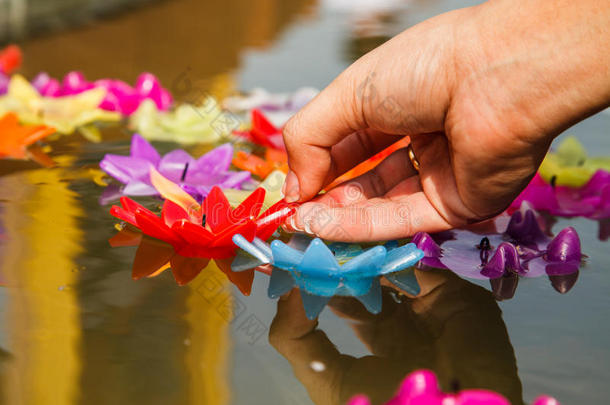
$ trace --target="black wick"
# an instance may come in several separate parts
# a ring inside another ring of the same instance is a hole
[[[557,176],[555,175],[553,175],[550,180],[550,184],[552,188],[555,188],[556,186]]]
[[[204,226],[205,228],[206,222],[206,216],[204,213],[202,216],[202,226]]]
[[[491,249],[490,241],[487,237],[483,237],[480,242],[477,246],[478,249],[480,249],[480,257],[482,261],[483,264],[487,264],[487,263],[489,256],[489,252]]]
[[[483,237],[480,242],[479,245],[477,245],[478,248],[482,250],[490,250],[491,246],[490,247],[490,242],[488,238],[489,237]]]
[[[181,181],[183,182],[185,180],[189,166],[189,162],[187,162],[184,167],[181,177]]]

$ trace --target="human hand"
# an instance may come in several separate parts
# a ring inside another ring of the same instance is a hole
[[[436,232],[491,217],[505,209],[534,175],[553,138],[569,126],[606,106],[610,101],[610,17],[607,0],[568,1],[492,0],[481,5],[444,14],[412,27],[358,60],[288,122],[283,132],[291,169],[283,189],[288,200],[305,202],[287,226],[329,239],[349,241],[382,240],[409,236],[418,231]],[[396,151],[374,170],[318,196],[318,192],[340,175],[405,135],[411,136],[413,150],[420,164],[419,173],[411,166],[406,149]]]

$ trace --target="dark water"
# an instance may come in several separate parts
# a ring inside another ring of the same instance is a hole
[[[548,278],[520,280],[514,299],[495,302],[487,282],[476,285],[443,271],[417,274],[426,294],[413,300],[385,292],[384,313],[371,317],[349,300],[336,301],[322,313],[316,333],[292,298],[279,304],[266,297],[267,276],[257,274],[251,296],[245,297],[229,285],[218,270],[209,269],[187,287],[176,287],[169,273],[134,283],[130,276],[135,248],[110,248],[107,241],[115,232],[115,221],[97,201],[104,188],[95,183],[97,163],[106,152],[127,153],[129,134],[120,128],[109,128],[102,143],[92,145],[75,135],[51,142],[58,167],[44,170],[32,163],[0,161],[0,277],[7,286],[0,288],[0,399],[7,404],[340,404],[356,392],[367,392],[379,401],[389,397],[402,377],[411,370],[424,367],[436,370],[444,386],[481,387],[501,391],[517,404],[540,393],[552,394],[565,404],[606,404],[610,395],[610,302],[609,243],[598,240],[598,223],[582,219],[560,220],[554,229],[572,225],[579,231],[588,261],[571,291],[559,295]],[[23,71],[29,78],[42,69],[57,77],[77,68],[91,78],[110,76],[132,81],[144,69],[155,73],[181,99],[208,92],[221,97],[235,90],[258,86],[286,92],[304,85],[322,87],[359,55],[378,44],[389,35],[440,12],[470,4],[456,1],[388,2],[387,8],[358,13],[360,3],[297,1],[224,1],[175,0],[155,2],[67,29],[34,35],[21,43],[27,56]],[[569,130],[597,155],[610,155],[610,114],[601,113]],[[185,77],[192,83],[188,88],[179,86]]]

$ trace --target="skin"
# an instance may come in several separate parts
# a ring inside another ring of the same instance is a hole
[[[286,124],[284,134],[290,169],[283,190],[287,200],[304,203],[286,226],[290,230],[300,230],[328,239],[351,241],[383,240],[410,236],[419,231],[436,232],[487,219],[503,211],[532,178],[554,138],[568,127],[610,105],[610,0],[491,0],[480,5],[443,14],[412,27],[356,61]],[[322,195],[317,194],[336,178],[405,135],[410,136],[412,149],[420,163],[419,174],[411,165],[406,149],[396,151],[375,169]]]

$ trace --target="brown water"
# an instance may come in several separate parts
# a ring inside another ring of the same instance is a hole
[[[481,387],[501,391],[515,403],[549,392],[565,404],[606,404],[610,395],[610,303],[609,244],[597,239],[597,224],[583,219],[560,220],[555,229],[571,225],[579,231],[588,262],[571,291],[561,296],[546,278],[521,280],[513,299],[496,303],[486,282],[476,285],[443,271],[417,275],[427,293],[414,300],[385,293],[384,312],[376,317],[363,312],[351,300],[337,301],[321,315],[317,332],[307,333],[312,327],[292,300],[278,304],[266,297],[267,276],[258,274],[250,297],[244,297],[211,267],[187,287],[176,287],[170,274],[135,282],[130,279],[135,248],[110,248],[107,241],[115,232],[115,221],[98,201],[103,188],[95,182],[97,164],[106,152],[127,153],[129,133],[120,127],[107,129],[103,143],[92,144],[74,135],[51,142],[56,169],[41,169],[35,163],[0,161],[0,278],[5,285],[0,290],[0,403],[9,404],[340,404],[356,392],[367,392],[380,401],[390,396],[403,376],[417,367],[435,369],[446,389],[456,382],[463,387]],[[303,85],[323,87],[355,58],[393,33],[435,14],[470,3],[444,0],[400,3],[384,10],[356,13],[356,5],[341,8],[332,1],[223,1],[174,0],[154,2],[58,31],[40,33],[21,42],[27,58],[23,71],[29,78],[42,69],[57,77],[77,68],[91,78],[118,77],[132,82],[143,69],[155,73],[179,98],[190,100],[208,92],[221,97],[236,90],[259,86],[287,92]],[[570,130],[597,154],[610,154],[610,115],[601,113]]]

